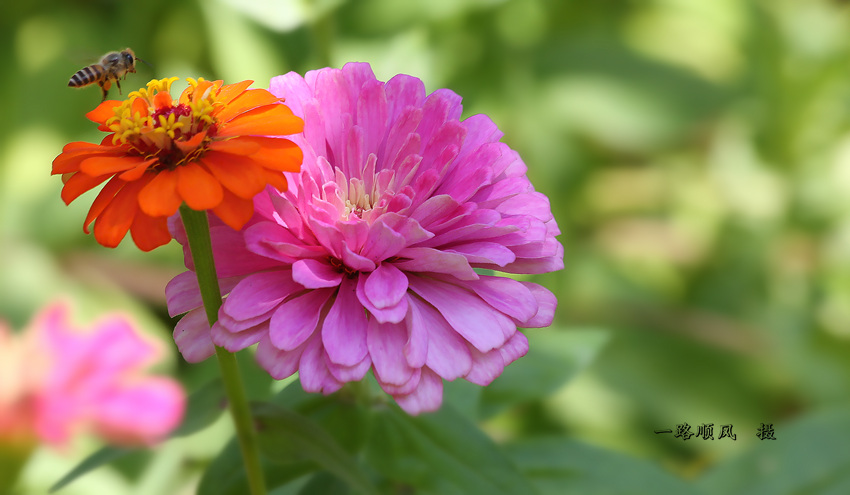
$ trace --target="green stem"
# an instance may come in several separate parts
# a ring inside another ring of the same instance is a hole
[[[245,467],[251,495],[263,495],[267,494],[259,455],[257,437],[235,355],[216,345],[216,353]],[[207,214],[203,211],[195,211],[184,204],[179,208],[186,232],[208,321],[211,327],[217,320],[219,309],[222,303],[220,290],[213,255]]]
[[[12,490],[16,485],[18,477],[25,466],[35,446],[35,441],[31,444],[25,441],[16,444],[14,441],[6,445],[0,445],[0,494],[17,493]]]

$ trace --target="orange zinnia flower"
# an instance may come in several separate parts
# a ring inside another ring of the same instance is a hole
[[[65,183],[61,196],[67,205],[85,192],[108,180],[94,201],[83,225],[85,233],[93,220],[95,239],[106,247],[116,247],[129,230],[136,245],[145,252],[171,241],[166,221],[184,201],[193,210],[210,210],[229,226],[239,231],[253,214],[252,198],[268,184],[283,191],[288,185],[282,172],[298,172],[303,153],[292,141],[279,137],[301,132],[304,124],[279,98],[262,89],[247,89],[252,80],[223,86],[222,81],[188,80],[189,86],[175,102],[168,90],[177,77],[151,81],[146,88],[130,93],[125,101],[107,100],[86,115],[103,131],[112,132],[99,144],[76,142],[68,144],[53,162],[52,174],[64,174]]]

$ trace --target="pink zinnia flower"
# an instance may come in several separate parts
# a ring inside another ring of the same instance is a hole
[[[102,319],[87,330],[74,328],[68,318],[69,309],[64,303],[54,303],[43,310],[24,333],[15,335],[0,325],[0,429],[0,443],[31,444],[39,441],[59,447],[64,446],[75,432],[93,431],[108,441],[121,444],[150,444],[162,439],[178,425],[183,415],[185,404],[185,392],[174,379],[146,375],[145,369],[160,359],[160,348],[137,332],[126,318],[118,315]]]
[[[538,284],[475,272],[475,268],[514,273],[545,273],[563,268],[563,246],[554,238],[559,232],[546,197],[533,189],[520,156],[500,141],[502,134],[488,117],[479,114],[462,121],[460,97],[445,88],[426,96],[421,80],[401,74],[384,83],[376,79],[368,64],[352,63],[342,68],[308,72],[304,78],[292,72],[272,79],[270,90],[305,121],[304,132],[291,138],[305,152],[301,174],[289,174],[290,188],[285,194],[270,190],[255,197],[255,216],[240,233],[230,230],[213,218],[212,237],[223,292],[229,292],[212,330],[206,325],[193,271],[179,275],[167,287],[170,313],[190,312],[175,328],[175,339],[186,360],[199,361],[213,354],[213,343],[233,351],[258,343],[256,359],[274,378],[281,379],[298,371],[305,391],[330,393],[373,370],[378,382],[408,413],[436,410],[442,401],[442,380],[464,379],[483,386],[490,383],[510,363],[527,352],[527,338],[516,327],[542,327],[551,324],[557,299]],[[179,224],[171,222],[176,238],[187,245]]]

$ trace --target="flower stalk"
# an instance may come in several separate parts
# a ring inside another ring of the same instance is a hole
[[[235,355],[223,348],[216,346],[216,353],[221,373],[244,463],[251,495],[266,495],[266,488],[259,456],[257,437]],[[218,320],[218,312],[222,303],[211,243],[207,212],[193,210],[184,203],[180,206],[180,210],[195,267],[198,282],[205,310],[210,327]]]

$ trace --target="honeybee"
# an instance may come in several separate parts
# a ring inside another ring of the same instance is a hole
[[[135,67],[136,60],[142,60],[136,57],[132,49],[127,48],[122,51],[113,51],[104,55],[99,63],[93,64],[83,68],[76,72],[69,80],[68,86],[77,88],[87,86],[96,82],[101,88],[103,95],[102,101],[106,100],[108,93],[113,81],[114,81],[121,95],[120,78],[126,79],[127,74],[136,72]]]

